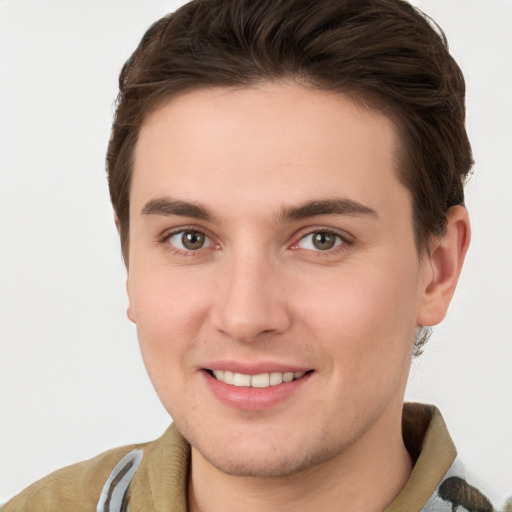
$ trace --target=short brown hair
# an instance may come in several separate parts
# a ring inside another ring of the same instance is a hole
[[[472,164],[471,150],[465,128],[465,83],[460,69],[449,53],[445,35],[430,19],[405,1],[395,0],[194,0],[152,24],[121,71],[117,107],[107,154],[107,168],[111,198],[117,218],[124,258],[127,263],[129,236],[129,198],[134,151],[141,125],[148,114],[176,95],[196,89],[218,86],[249,86],[258,82],[290,79],[307,86],[343,93],[387,115],[397,126],[402,146],[399,157],[399,178],[411,193],[415,234],[418,251],[425,250],[432,235],[443,234],[448,208],[464,202],[463,184]]]

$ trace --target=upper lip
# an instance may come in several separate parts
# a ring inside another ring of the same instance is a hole
[[[311,370],[313,368],[298,364],[290,364],[278,362],[260,362],[256,363],[252,362],[230,361],[213,361],[204,365],[202,369],[211,370],[220,370],[249,375],[257,375],[266,373],[279,372],[283,373],[290,372],[306,372]]]

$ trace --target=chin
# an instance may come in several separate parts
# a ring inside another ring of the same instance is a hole
[[[295,456],[274,453],[269,456],[247,457],[241,456],[234,457],[200,453],[213,467],[226,474],[242,477],[265,478],[273,478],[286,477],[299,473],[328,460],[332,455],[328,453],[318,453],[313,457],[307,454],[295,454]]]
[[[269,442],[268,440],[259,442],[247,439],[247,443],[239,442],[231,442],[203,443],[201,439],[192,439],[193,451],[218,470],[226,474],[243,477],[266,478],[274,478],[285,477],[303,472],[313,467],[326,462],[343,452],[343,447],[334,447],[326,445],[322,442],[323,436],[319,435],[311,442],[290,442],[290,438],[279,440],[274,438]]]

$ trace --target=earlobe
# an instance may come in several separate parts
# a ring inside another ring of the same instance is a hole
[[[129,288],[129,283],[127,278],[126,285],[126,290],[129,303],[128,306],[127,311],[127,315],[128,319],[134,323],[136,323],[135,316],[133,312],[133,310],[130,297]]]
[[[135,318],[133,314],[133,312],[130,304],[129,303],[127,310],[127,315],[128,319],[134,323],[136,323]]]
[[[462,206],[452,206],[448,212],[446,230],[444,234],[433,241],[430,253],[426,258],[424,265],[429,267],[424,273],[425,277],[422,289],[422,296],[417,321],[419,325],[430,326],[440,323],[445,316],[454,293],[470,241],[470,225],[467,210]]]

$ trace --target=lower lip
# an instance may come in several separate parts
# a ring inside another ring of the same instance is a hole
[[[311,378],[312,373],[308,373],[302,377],[293,381],[271,386],[265,388],[241,387],[230,385],[218,380],[206,371],[203,371],[207,384],[212,393],[223,403],[233,408],[250,411],[259,411],[271,408],[290,398],[293,395]]]

